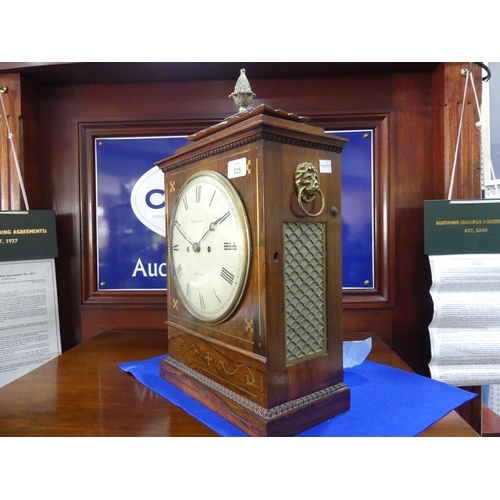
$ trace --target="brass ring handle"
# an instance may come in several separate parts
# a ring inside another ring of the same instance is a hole
[[[295,171],[295,175],[294,176],[298,199],[298,203],[302,211],[307,215],[311,217],[316,217],[320,215],[324,209],[325,203],[324,196],[319,186],[319,177],[316,168],[311,163],[305,162],[298,165]],[[303,201],[309,203],[313,201],[318,193],[320,194],[322,201],[321,209],[316,214],[312,214],[305,209],[303,205]]]
[[[321,195],[322,203],[321,209],[315,214],[309,213],[305,208],[303,205],[302,200],[302,196],[303,190],[307,188],[304,186],[299,190],[298,197],[298,202],[300,207],[305,214],[311,217],[316,217],[320,215],[324,209],[325,203],[324,195],[320,189],[318,189],[319,194]]]

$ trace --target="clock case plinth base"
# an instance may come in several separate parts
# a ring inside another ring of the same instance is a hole
[[[300,433],[346,411],[350,405],[350,390],[343,382],[276,407],[267,409],[234,392],[186,366],[169,356],[160,362],[160,373],[163,378],[179,388],[251,436],[264,437],[283,437],[292,436]]]
[[[175,203],[182,188],[195,173],[210,170],[228,176],[228,162],[243,159],[247,167],[245,176],[229,179],[240,196],[248,215],[251,234],[251,261],[249,277],[242,300],[230,318],[221,323],[209,324],[190,315],[174,285],[172,265],[168,263],[168,357],[159,363],[162,377],[250,435],[257,436],[292,436],[350,409],[350,390],[343,381],[341,250],[341,191],[340,154],[348,140],[326,134],[321,128],[309,125],[296,117],[263,105],[255,109],[191,136],[193,143],[179,149],[176,154],[157,163],[165,175],[166,228],[170,227]],[[307,162],[318,167],[323,161],[331,165],[330,171],[318,173],[322,194],[306,204],[309,214],[300,207],[294,181],[297,165]],[[317,280],[306,291],[295,279],[297,267],[302,267],[302,260],[293,256],[314,254],[308,249],[311,236],[318,245],[317,259],[309,261],[319,272],[310,274],[304,267],[305,281],[312,275],[319,276],[322,305],[316,308],[315,291]],[[300,340],[321,323],[319,344],[313,344],[314,354],[294,359],[293,342]],[[300,312],[292,301],[287,304],[287,287],[302,291]],[[306,322],[290,334],[289,322],[294,323],[300,313]],[[169,246],[169,235],[167,230],[167,255]]]

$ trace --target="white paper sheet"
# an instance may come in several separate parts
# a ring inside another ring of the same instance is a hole
[[[56,280],[54,259],[21,261],[0,262],[0,387],[5,385],[61,354],[61,349]]]
[[[431,347],[431,359],[429,366],[432,378],[458,386],[483,385],[500,383],[500,254],[472,254],[470,255],[449,255],[429,256],[433,282],[430,292],[434,305],[434,316],[429,328]]]

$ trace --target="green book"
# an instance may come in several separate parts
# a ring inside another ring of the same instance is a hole
[[[6,261],[29,260],[53,258],[58,257],[55,212],[52,210],[36,210],[27,212],[0,212],[0,261],[4,262]]]
[[[424,222],[425,244],[424,248],[425,254],[434,255],[474,254],[489,253],[500,253],[500,200],[494,199],[482,199],[480,200],[434,200],[424,201]]]

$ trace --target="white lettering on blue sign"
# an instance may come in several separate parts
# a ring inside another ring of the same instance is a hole
[[[138,258],[136,265],[132,274],[132,277],[136,277],[138,274],[144,277],[155,277],[159,276],[166,277],[167,275],[167,268],[166,263],[162,263],[158,264],[157,262],[149,263],[145,266],[140,258]]]

